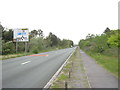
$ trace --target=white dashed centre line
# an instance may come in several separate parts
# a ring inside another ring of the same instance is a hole
[[[20,63],[23,65],[28,63],[32,61],[26,61],[28,62]]]

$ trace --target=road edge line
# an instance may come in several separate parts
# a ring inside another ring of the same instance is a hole
[[[73,51],[68,57],[66,60],[58,70],[48,82],[44,87],[43,90],[46,88],[49,88],[52,84],[53,82],[59,74],[60,72],[67,63],[67,62],[76,50],[78,48],[76,47]]]

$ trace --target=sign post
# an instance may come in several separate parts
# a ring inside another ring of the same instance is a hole
[[[27,52],[27,43],[29,40],[29,30],[26,28],[21,29],[17,28],[18,29],[14,29],[14,35],[13,33],[14,37],[13,35],[13,41],[16,42],[16,54],[18,51],[18,42],[25,42],[25,52]]]
[[[27,46],[28,48],[27,42],[25,42],[25,54],[27,51]]]
[[[16,54],[18,50],[18,42],[16,42]]]

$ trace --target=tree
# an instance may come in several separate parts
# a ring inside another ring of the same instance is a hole
[[[86,37],[86,39],[90,39],[95,37],[95,35],[93,34],[88,34]]]
[[[50,44],[51,47],[59,45],[58,44],[58,40],[57,36],[53,34],[50,32],[48,37],[46,38],[49,38],[51,42],[51,46]]]
[[[34,30],[30,32],[30,38],[36,37],[38,35],[38,31],[36,30]]]
[[[48,37],[44,39],[44,44],[46,48],[47,48],[51,47],[51,41]]]
[[[38,33],[39,37],[43,37],[43,32],[40,28],[38,31]]]
[[[10,54],[15,53],[15,46],[12,41],[6,42],[6,44],[3,40],[2,45],[2,52],[3,56],[5,54]]]
[[[6,42],[14,40],[13,39],[13,31],[14,30],[10,29],[7,31],[8,30],[3,30],[2,33],[2,40],[4,40]]]
[[[37,53],[44,49],[45,49],[44,42],[43,43],[43,38],[39,37],[35,38],[32,38],[29,44],[30,51],[34,53]]]
[[[0,40],[2,37],[2,33],[4,29],[2,25],[0,23]]]
[[[111,45],[115,47],[120,47],[120,35],[118,34],[118,30],[113,32],[117,32],[109,37],[107,42]]]
[[[107,27],[104,32],[106,34],[110,32],[111,30]]]
[[[63,39],[61,42],[60,46],[63,48],[67,48],[72,47],[74,43],[73,42],[72,40]]]
[[[2,53],[2,33],[4,29],[2,25],[1,24],[0,22],[0,56]]]

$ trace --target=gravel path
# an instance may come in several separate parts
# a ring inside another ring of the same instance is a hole
[[[81,50],[80,49],[81,57],[82,61],[83,61],[87,76],[88,76],[89,83],[92,88],[118,88],[118,78],[117,78],[110,73],[102,67],[96,63],[94,59],[93,59],[84,52]]]

